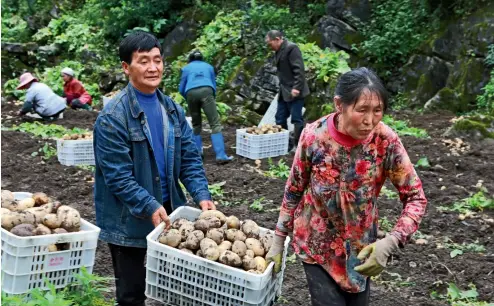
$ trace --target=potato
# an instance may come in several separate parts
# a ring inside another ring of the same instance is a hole
[[[47,227],[51,229],[53,229],[60,228],[62,222],[58,218],[56,214],[46,214],[43,219],[42,223]]]
[[[56,213],[56,210],[54,208],[55,205],[54,202],[50,202],[46,204],[44,204],[40,206],[39,207],[43,208],[46,212],[47,214]]]
[[[205,238],[200,241],[200,249],[202,250],[203,254],[205,254],[205,250],[209,248],[215,247],[219,247],[218,246],[212,239],[208,238]]]
[[[274,238],[274,234],[270,232],[261,237],[260,241],[265,251],[268,251],[271,247]]]
[[[58,209],[62,206],[61,202],[57,201],[53,201],[55,202],[52,202],[52,211],[48,213],[57,213]],[[51,204],[49,203],[47,204],[45,205],[47,205]]]
[[[195,255],[199,256],[200,257],[204,257],[204,253],[203,255],[202,250],[199,249],[196,253]]]
[[[244,269],[245,270],[255,270],[257,266],[256,267],[256,263],[254,259],[255,258],[253,258],[249,256],[244,256],[242,260],[242,265]]]
[[[232,228],[236,229],[240,229],[240,223],[239,219],[235,216],[229,216],[226,220],[227,227],[228,229]]]
[[[54,234],[61,234],[68,233],[65,229],[61,228],[56,228],[58,229],[53,229],[52,232]]]
[[[261,243],[259,240],[252,238],[247,238],[245,241],[245,243],[247,247],[247,249],[254,251],[255,256],[264,256],[265,252],[264,248],[263,248]]]
[[[215,217],[219,219],[221,223],[219,227],[220,227],[226,222],[226,218],[224,214],[222,212],[215,210],[209,210],[201,213],[198,219],[200,220],[202,219],[206,219],[209,217]]]
[[[186,243],[185,242],[181,242],[178,246],[177,248],[180,249],[185,249],[186,247]]]
[[[220,228],[211,228],[213,229],[209,229],[206,235],[206,237],[211,239],[217,243],[219,246],[224,240],[224,230]]]
[[[176,247],[181,243],[181,235],[179,231],[179,230],[174,229],[170,229],[170,230],[162,232],[157,240],[161,243],[175,248]]]
[[[246,220],[242,223],[241,228],[241,230],[244,232],[248,239],[249,238],[259,238],[260,230],[259,226],[253,221],[251,220]]]
[[[172,223],[171,228],[174,229],[180,229],[180,227],[184,224],[188,223],[192,223],[192,224],[194,223],[184,218],[179,218]]]
[[[187,253],[194,254],[194,252],[186,248],[183,248],[179,250],[186,252]]]
[[[50,229],[44,225],[43,224],[40,224],[35,228],[34,233],[36,235],[50,235],[52,233]]]
[[[235,267],[239,267],[242,265],[242,261],[240,257],[235,253],[227,250],[228,251],[225,251],[220,255],[219,260],[222,263],[226,265]]]
[[[79,212],[75,209],[65,205],[63,205],[58,208],[57,212],[57,216],[60,221],[61,219],[61,227],[65,229],[69,232],[75,232],[80,230],[80,225],[81,225]]]
[[[15,198],[14,194],[11,191],[7,190],[2,190],[1,193],[1,204],[2,208],[7,208],[14,202]]]
[[[33,198],[35,202],[35,206],[40,206],[44,204],[46,204],[50,202],[50,200],[46,194],[41,192],[37,192],[32,195],[32,199]]]
[[[218,218],[209,216],[211,217],[197,220],[194,224],[194,228],[197,230],[201,230],[202,232],[206,234],[209,229],[212,228],[220,228],[221,226],[221,222]]]
[[[46,210],[42,207],[34,207],[32,208],[26,209],[23,213],[25,214],[25,218],[31,221],[35,220],[34,221],[34,224],[40,224],[42,223],[44,218],[47,214]]]
[[[6,208],[5,208],[1,207],[3,208],[0,208],[0,214],[7,214],[12,212],[8,209]]]
[[[196,250],[200,248],[200,243],[204,238],[204,234],[202,231],[198,230],[195,230],[190,233],[185,242],[185,247],[188,249],[192,250]]]
[[[254,259],[256,266],[256,270],[262,273],[266,270],[267,266],[267,264],[264,258],[258,256],[254,258]]]
[[[247,249],[245,257],[246,256],[253,258],[255,257],[255,254],[253,250],[251,250]]]
[[[238,241],[236,240],[244,241],[246,240],[246,236],[245,235],[242,231],[235,229],[228,229],[226,232],[226,238],[231,242]]]
[[[10,212],[3,212],[2,210],[1,221],[1,227],[9,231],[18,225],[22,224],[24,220],[24,216],[19,213],[15,212],[8,211]]]
[[[205,258],[213,261],[217,261],[220,255],[218,247],[211,247],[203,251],[204,257]]]
[[[186,241],[187,238],[189,234],[193,231],[194,231],[194,226],[192,222],[185,223],[185,221],[179,229],[180,235],[181,233],[182,241]]]
[[[255,274],[261,274],[263,273],[257,270],[248,270],[248,272]]]
[[[241,241],[237,240],[238,241],[233,242],[232,249],[232,251],[241,257],[243,257],[246,255],[247,247],[245,243]]]
[[[33,236],[34,234],[35,227],[31,224],[20,224],[11,229],[11,233],[18,236],[25,237],[29,236]]]
[[[25,198],[25,199],[18,201],[16,200],[5,206],[4,208],[6,208],[12,211],[21,212],[27,209],[34,207],[35,201],[34,203],[34,199],[30,198]]]
[[[58,249],[56,245],[55,244],[51,244],[47,246],[49,252],[54,252],[58,251]]]
[[[227,250],[230,250],[232,246],[232,243],[230,241],[226,240],[222,242],[218,247],[220,254]]]

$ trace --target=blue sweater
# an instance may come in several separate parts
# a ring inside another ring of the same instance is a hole
[[[169,199],[169,195],[167,183],[164,147],[164,139],[163,116],[159,101],[157,97],[156,91],[152,94],[146,94],[141,92],[134,88],[137,99],[146,116],[151,135],[151,142],[159,173],[161,184],[163,198],[163,202],[167,202]]]
[[[199,87],[208,86],[212,88],[215,95],[216,93],[216,85],[214,69],[211,65],[203,61],[193,61],[182,68],[181,77],[179,88],[179,91],[182,96],[185,97],[188,90]]]

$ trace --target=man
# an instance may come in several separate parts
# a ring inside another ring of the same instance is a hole
[[[31,73],[27,72],[20,76],[20,83],[17,88],[18,90],[27,89],[25,101],[22,108],[17,115],[22,116],[33,111],[46,120],[54,120],[58,119],[60,114],[64,112],[66,108],[66,103],[64,99],[53,92],[52,89],[45,84],[41,83]]]
[[[96,120],[94,131],[94,144],[96,165],[95,176],[95,196],[96,222],[101,229],[100,238],[108,243],[111,253],[116,281],[116,298],[118,305],[145,305],[145,272],[146,236],[163,221],[168,229],[170,225],[169,213],[186,202],[186,198],[179,185],[179,179],[191,195],[194,201],[204,210],[214,209],[200,155],[192,138],[192,132],[186,120],[183,109],[157,89],[162,79],[163,67],[160,42],[153,35],[143,32],[138,32],[128,36],[120,43],[119,53],[123,69],[129,80],[129,84],[107,104]]]
[[[278,97],[278,108],[275,116],[276,124],[281,125],[283,128],[288,129],[287,122],[288,117],[291,115],[291,122],[294,126],[293,137],[293,142],[289,145],[289,149],[294,151],[297,147],[299,138],[304,126],[304,122],[302,114],[302,110],[304,103],[304,98],[309,95],[310,91],[304,73],[304,65],[301,52],[297,45],[284,39],[282,33],[277,30],[272,30],[267,33],[265,40],[271,49],[275,51],[275,56],[274,63],[277,68],[277,72],[280,84],[280,91]]]
[[[202,129],[202,122],[201,109],[203,109],[206,116],[211,127],[212,131],[211,135],[212,145],[216,155],[216,161],[220,163],[225,163],[230,161],[234,158],[226,155],[221,123],[219,114],[217,110],[215,101],[216,89],[216,85],[214,68],[203,60],[203,56],[200,51],[195,50],[189,54],[188,64],[182,68],[179,90],[182,96],[186,98],[187,102],[192,118],[192,122],[195,142],[202,156],[203,154],[202,139],[200,134]]]

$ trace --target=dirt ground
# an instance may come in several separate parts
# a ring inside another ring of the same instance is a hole
[[[461,289],[467,289],[468,284],[473,283],[478,288],[479,300],[494,301],[494,243],[492,239],[494,228],[483,220],[494,217],[494,211],[484,211],[484,218],[459,220],[457,214],[440,212],[436,207],[450,204],[476,191],[479,180],[483,180],[483,185],[490,191],[494,191],[494,146],[488,142],[469,143],[471,149],[455,157],[441,140],[452,116],[447,114],[436,114],[426,115],[410,113],[399,113],[397,117],[410,119],[413,126],[426,128],[431,138],[419,139],[412,137],[401,137],[413,162],[422,157],[427,157],[432,167],[425,169],[417,169],[430,205],[419,229],[429,243],[424,245],[410,244],[394,256],[386,273],[371,283],[371,305],[389,306],[404,305],[447,305],[445,301],[430,299],[431,291],[445,292],[449,282],[455,282]],[[60,165],[55,157],[45,161],[39,156],[31,155],[47,142],[55,143],[51,140],[36,139],[22,132],[2,130],[1,149],[2,189],[33,192],[42,191],[59,200],[78,209],[83,217],[91,222],[95,221],[93,198],[92,173],[88,170]],[[278,217],[277,209],[283,197],[284,180],[266,177],[256,169],[254,161],[238,157],[228,165],[215,165],[214,156],[208,137],[204,137],[206,150],[205,167],[210,184],[225,181],[223,196],[214,200],[230,205],[219,205],[219,209],[228,214],[235,214],[241,219],[253,219],[263,227],[274,228]],[[301,262],[297,260],[287,265],[282,293],[277,305],[310,305],[310,298]],[[91,128],[98,113],[94,112],[68,110],[62,119],[54,123],[69,127]],[[451,259],[449,249],[438,249],[438,244],[443,242],[446,237],[457,243],[477,243],[485,246],[486,253],[467,253]],[[108,249],[103,242],[98,248],[94,272],[106,276],[113,275]],[[380,215],[394,221],[399,215],[402,207],[398,200],[380,196]],[[14,114],[19,107],[2,101],[2,126],[7,127],[22,122]],[[234,154],[235,138],[235,127],[227,127],[224,133],[230,154]],[[253,201],[263,197],[264,212],[256,212],[248,208]],[[263,160],[261,170],[268,169],[267,161]],[[290,164],[291,156],[284,156],[285,161]]]

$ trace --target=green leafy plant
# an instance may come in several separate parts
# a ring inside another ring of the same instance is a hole
[[[417,167],[425,168],[429,168],[430,166],[430,164],[427,157],[423,157],[419,159],[416,164]]]
[[[392,228],[393,230],[393,225],[390,220],[389,221],[386,216],[379,219],[379,229],[386,232],[391,232]]]
[[[381,189],[380,194],[384,195],[388,199],[397,199],[398,197],[398,196],[397,192],[394,191],[389,189],[384,186]]]
[[[227,81],[231,78],[232,73],[234,72],[241,61],[241,57],[239,56],[233,56],[225,61],[225,62],[221,67],[221,69],[216,78],[217,87],[219,88],[223,88],[227,85]]]
[[[275,177],[283,179],[287,179],[289,176],[290,172],[290,168],[285,162],[283,159],[280,159],[277,164],[274,164],[271,158],[269,158],[268,161],[269,166],[269,170],[265,172],[266,175],[271,177]]]
[[[227,104],[220,102],[216,102],[217,110],[221,119],[222,120],[226,120],[228,116],[228,114],[232,109]]]
[[[494,199],[488,197],[485,193],[485,189],[479,191],[471,196],[454,203],[449,207],[443,206],[439,206],[437,210],[443,211],[447,211],[458,212],[462,214],[466,214],[473,211],[481,211],[485,209],[494,209]]]
[[[255,200],[254,200],[252,204],[248,207],[251,209],[255,211],[260,212],[264,211],[264,207],[262,203],[263,202],[265,198],[263,197],[260,198]]]
[[[20,83],[18,78],[14,78],[16,79],[11,79],[5,82],[3,86],[3,90],[5,95],[8,96],[12,96],[20,100],[25,100],[26,92],[26,90],[18,90],[17,87]]]
[[[95,171],[95,166],[93,165],[77,165],[78,168],[88,171],[93,172]]]
[[[226,183],[225,181],[221,181],[223,182],[216,183],[208,186],[209,191],[213,197],[221,197],[223,196],[223,192],[222,188]]]
[[[45,143],[43,147],[39,150],[43,153],[43,159],[47,160],[57,155],[57,149],[52,146],[48,143]]]
[[[378,284],[382,286],[390,288],[401,287],[408,287],[415,286],[416,283],[410,280],[410,278],[403,279],[403,278],[399,273],[391,272],[384,270],[382,273],[376,276],[372,277],[372,280]]]
[[[18,131],[19,131],[31,134],[37,137],[45,138],[62,138],[66,134],[80,134],[87,133],[88,130],[79,128],[67,129],[63,126],[52,124],[46,125],[36,121],[34,122],[25,122],[19,125],[20,126],[15,125],[8,129]]]
[[[349,59],[349,55],[345,51],[332,52],[327,48],[323,50],[314,43],[298,44],[302,53],[304,61],[304,64],[309,71],[308,79],[313,75],[317,78],[315,79],[328,83],[336,78],[337,76],[350,70],[347,61]]]
[[[490,78],[488,83],[482,88],[483,93],[480,95],[478,95],[476,99],[478,108],[494,115],[494,68],[491,72]]]
[[[494,304],[482,301],[478,301],[478,297],[479,295],[476,288],[475,284],[469,284],[469,289],[465,290],[461,290],[457,285],[453,283],[449,283],[446,295],[437,293],[439,292],[433,291],[430,296],[435,299],[441,299],[446,300],[453,306],[491,306]]]
[[[6,13],[7,14],[2,14],[1,23],[1,31],[2,41],[22,42],[26,42],[30,41],[31,35],[28,26],[27,22],[19,15]]]
[[[418,128],[408,126],[408,122],[401,120],[397,120],[388,115],[384,115],[382,121],[396,132],[401,136],[413,136],[419,138],[427,138],[429,137],[426,130]]]

